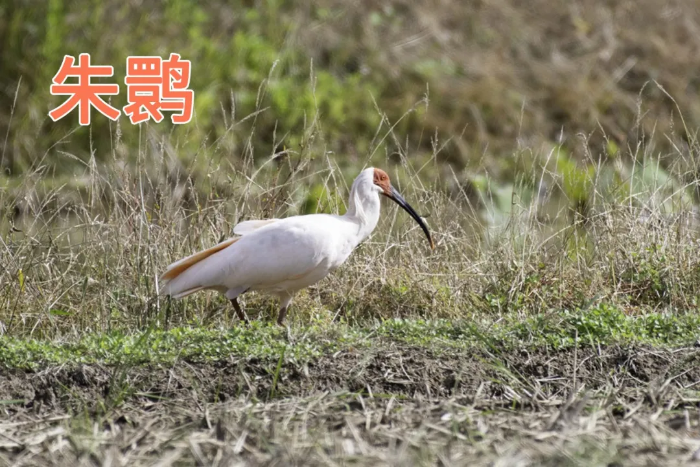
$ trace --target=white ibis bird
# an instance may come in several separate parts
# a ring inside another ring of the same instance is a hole
[[[368,168],[361,172],[352,185],[347,212],[343,215],[317,214],[294,216],[282,219],[252,220],[241,222],[234,227],[235,237],[169,265],[161,278],[163,282],[161,292],[178,299],[201,290],[212,289],[224,294],[231,302],[239,318],[245,322],[246,318],[236,298],[247,291],[259,291],[278,296],[280,300],[280,309],[277,323],[282,325],[288,308],[296,292],[318,282],[345,262],[354,249],[371,234],[377,225],[380,213],[380,195],[387,196],[409,213],[421,227],[434,249],[434,244],[426,224],[416,212],[392,186],[388,175],[382,169]]]

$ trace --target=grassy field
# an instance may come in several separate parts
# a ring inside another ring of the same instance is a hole
[[[0,327],[0,465],[700,465],[700,110],[697,43],[698,9],[690,3],[626,2],[535,2],[529,7],[507,0],[429,6],[419,2],[321,2],[311,8],[283,2],[148,2],[149,15],[116,2],[81,2],[80,12],[61,0],[40,3],[12,2],[0,5]],[[262,295],[246,294],[241,301],[252,323],[240,323],[227,300],[207,291],[177,302],[156,294],[159,276],[170,262],[229,237],[238,221],[319,212],[344,213],[349,185],[362,167],[386,168],[397,188],[428,222],[437,246],[432,252],[417,226],[392,204],[384,204],[379,227],[338,271],[295,297],[284,329],[273,324],[278,304]],[[48,84],[63,56],[87,51],[96,63],[113,64],[120,84],[126,55],[180,53],[195,66],[196,119],[188,126],[114,124],[93,114],[94,126],[78,129],[70,116],[56,124],[48,122]]]
[[[229,181],[230,193],[199,198],[202,188],[172,183],[148,161],[159,156],[143,147],[143,172],[119,171],[119,164],[86,167],[86,192],[72,198],[74,187],[60,188],[25,198],[35,215],[18,218],[2,239],[3,278],[0,349],[0,462],[10,465],[145,465],[162,464],[239,465],[407,465],[661,465],[700,460],[700,314],[700,244],[695,213],[660,196],[667,184],[620,202],[602,196],[584,215],[570,206],[548,220],[541,214],[539,200],[513,205],[503,224],[491,226],[469,207],[469,200],[447,196],[438,189],[422,186],[410,163],[396,170],[404,194],[427,216],[438,247],[431,252],[420,232],[392,206],[386,205],[378,231],[335,274],[297,296],[286,329],[273,325],[276,302],[255,294],[243,296],[243,304],[254,321],[240,324],[227,301],[213,293],[201,293],[179,302],[156,295],[157,276],[173,260],[228,236],[237,220],[299,212],[308,200],[294,195],[307,176],[326,180],[319,208],[342,213],[348,181],[331,162],[324,170],[282,163],[273,178],[256,170],[210,173]]]

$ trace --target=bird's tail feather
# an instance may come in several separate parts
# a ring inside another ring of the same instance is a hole
[[[172,294],[173,299],[180,299],[199,291],[203,289],[203,287],[202,286],[198,286],[184,291],[176,294]]]

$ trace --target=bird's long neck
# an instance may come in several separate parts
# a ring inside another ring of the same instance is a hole
[[[364,189],[358,185],[353,185],[350,195],[347,212],[343,217],[347,219],[352,225],[351,231],[348,232],[355,247],[367,238],[375,228],[378,222],[380,213],[380,202],[378,194],[370,190]]]

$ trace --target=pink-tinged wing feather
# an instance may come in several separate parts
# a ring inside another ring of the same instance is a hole
[[[224,249],[236,242],[240,238],[231,238],[214,246],[173,263],[167,267],[165,273],[161,276],[160,280],[164,281],[171,280],[175,278],[195,264]]]

